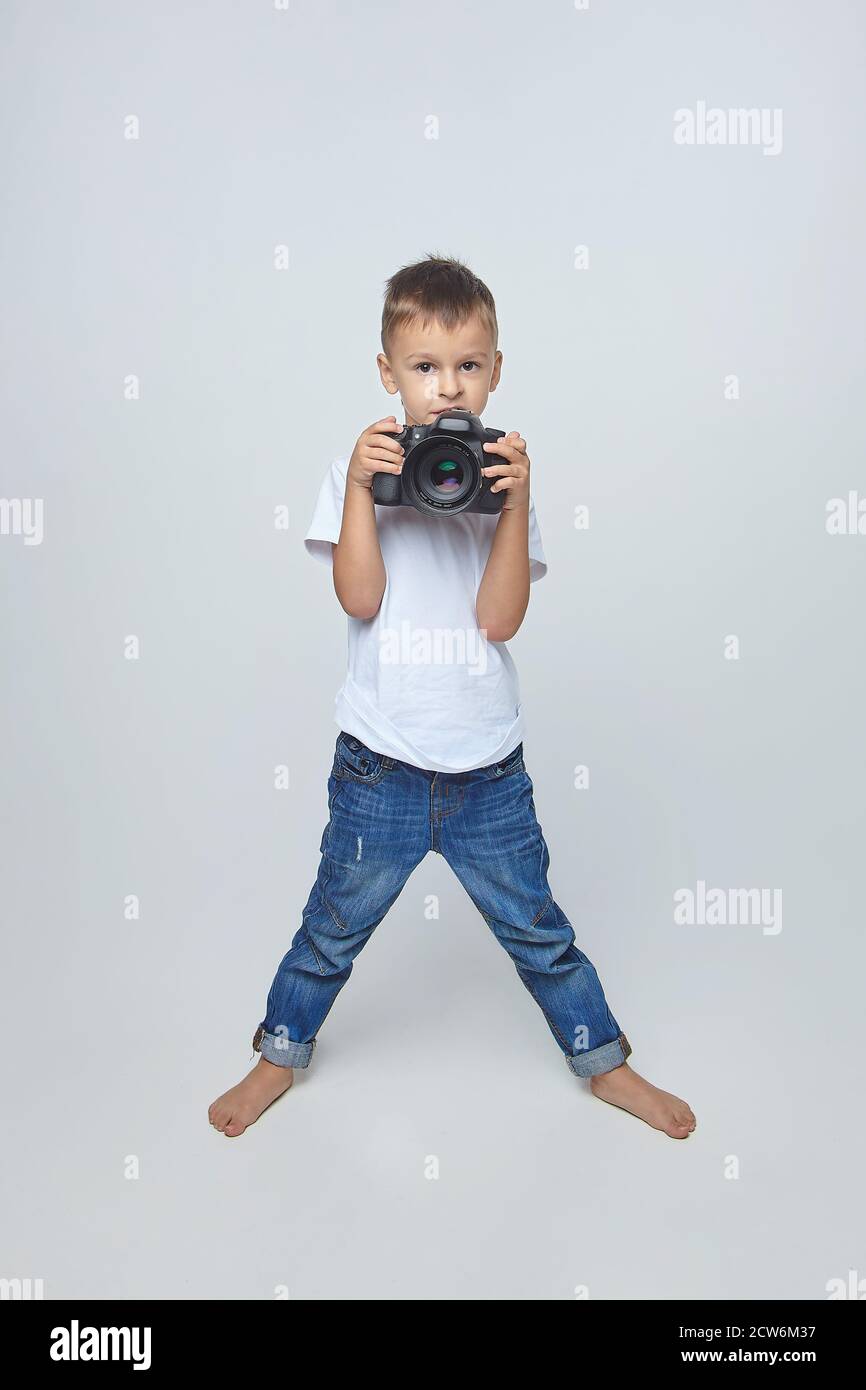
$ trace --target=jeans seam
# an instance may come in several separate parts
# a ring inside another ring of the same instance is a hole
[[[304,934],[309,944],[318,966],[319,973],[323,975],[327,972],[323,969],[322,963],[309,931],[304,921],[303,928]]]
[[[322,864],[318,873],[318,895],[339,931],[347,930],[328,901],[327,889],[332,877],[332,861],[330,855],[322,855]],[[305,916],[302,925],[318,962],[318,969],[321,975],[325,973],[321,966],[321,962],[318,958],[310,933]]]
[[[552,893],[549,892],[540,910],[535,917],[530,923],[530,927],[534,927],[545,913],[552,900]]]
[[[344,932],[347,930],[347,924],[344,924],[337,913],[323,893],[322,898],[324,904],[329,914],[333,920],[339,931]]]
[[[327,888],[332,876],[331,860],[329,856],[325,856],[326,870],[324,866],[320,873],[319,892],[322,902],[338,929],[344,933],[347,929],[347,924],[343,923],[338,913],[329,900],[327,893]]]
[[[346,780],[337,776],[335,771],[332,770],[332,775],[335,785],[332,793],[330,794],[328,806],[329,814],[328,832],[330,833],[330,827],[333,814],[333,809],[340,791],[346,784]]]

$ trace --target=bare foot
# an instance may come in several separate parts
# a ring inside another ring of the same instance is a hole
[[[244,1079],[213,1102],[208,1111],[209,1121],[214,1127],[230,1137],[237,1137],[250,1125],[255,1122],[267,1107],[282,1094],[292,1086],[294,1069],[273,1064],[263,1057]]]
[[[626,1110],[674,1138],[685,1139],[696,1128],[696,1118],[686,1102],[675,1096],[654,1086],[630,1068],[626,1061],[612,1070],[590,1077],[590,1086],[593,1094],[608,1102]]]

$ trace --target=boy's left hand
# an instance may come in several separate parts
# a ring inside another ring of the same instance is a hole
[[[491,487],[491,492],[507,491],[507,495],[503,502],[503,511],[529,505],[529,475],[530,461],[526,451],[526,442],[516,430],[497,440],[483,442],[483,450],[499,455],[509,462],[482,467],[482,474],[489,477],[499,475]]]

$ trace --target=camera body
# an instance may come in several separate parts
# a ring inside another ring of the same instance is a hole
[[[504,437],[505,431],[485,427],[478,416],[467,410],[456,409],[441,413],[436,421],[426,425],[406,426],[400,431],[384,432],[402,444],[405,452],[401,474],[378,472],[373,475],[372,491],[374,503],[385,506],[412,506],[425,515],[449,516],[465,512],[496,514],[501,512],[506,491],[490,492],[498,475],[483,478],[481,468],[508,461],[492,451],[485,452],[482,445]]]

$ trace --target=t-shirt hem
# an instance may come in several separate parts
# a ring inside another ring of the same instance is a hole
[[[397,733],[390,734],[383,729],[383,717],[380,712],[374,726],[351,699],[347,689],[348,680],[335,697],[334,721],[338,728],[357,738],[374,751],[427,771],[457,774],[475,770],[503,760],[519,745],[523,738],[524,724],[522,705],[518,705],[516,717],[503,737],[471,763],[450,763],[429,754]]]

